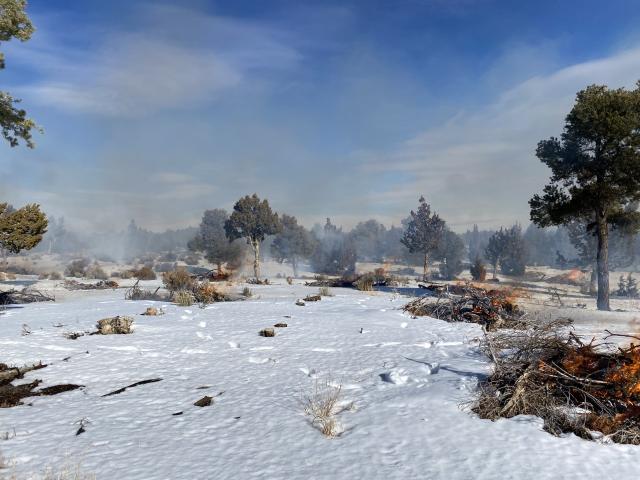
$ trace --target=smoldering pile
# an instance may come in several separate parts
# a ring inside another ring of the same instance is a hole
[[[427,316],[451,322],[465,322],[481,324],[488,332],[503,328],[513,328],[517,329],[526,328],[526,323],[524,322],[525,312],[515,303],[516,295],[513,290],[503,289],[499,290],[495,289],[488,290],[467,283],[454,285],[430,285],[425,287],[436,295],[425,295],[405,305],[404,310],[415,316]]]
[[[544,419],[544,429],[555,435],[571,432],[585,439],[598,439],[631,444],[640,444],[640,345],[631,344],[627,347],[592,341],[587,343],[565,328],[570,321],[561,319],[524,331],[507,331],[486,335],[483,346],[486,352],[495,362],[495,372],[480,384],[479,394],[473,409],[480,417],[489,419],[508,418],[520,415],[534,415]]]

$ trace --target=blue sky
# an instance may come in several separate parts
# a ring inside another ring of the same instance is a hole
[[[131,218],[152,229],[195,225],[205,208],[230,207],[238,197],[255,192],[270,199],[276,210],[295,214],[308,226],[328,216],[347,227],[369,217],[397,225],[423,194],[456,230],[463,230],[475,222],[486,228],[528,220],[527,199],[543,185],[549,174],[533,155],[537,141],[559,133],[576,91],[592,83],[631,87],[640,76],[640,12],[637,2],[452,0],[344,1],[159,1],[30,0],[28,10],[38,30],[30,42],[0,44],[8,59],[0,87],[23,99],[24,106],[44,129],[35,150],[3,148],[0,158],[0,195],[15,204],[37,201],[51,214],[64,215],[71,224],[98,229],[124,225]]]

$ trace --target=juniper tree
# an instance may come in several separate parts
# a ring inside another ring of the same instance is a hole
[[[522,234],[521,226],[517,224],[505,231],[504,250],[500,261],[501,272],[506,275],[519,276],[523,275],[525,271],[527,256],[526,246]]]
[[[47,229],[47,219],[45,215],[36,204],[30,204],[16,210],[11,207],[6,203],[0,203],[0,247],[3,251],[11,253],[18,253],[23,250],[29,250],[35,247],[41,240]]]
[[[487,260],[493,269],[493,278],[496,279],[497,272],[497,268],[505,252],[506,248],[507,237],[504,229],[501,227],[499,231],[495,232],[489,239],[488,243],[484,251],[484,255]]]
[[[443,278],[447,280],[451,280],[461,273],[463,269],[462,261],[465,254],[465,246],[461,237],[457,234],[449,229],[445,229],[442,239],[437,251],[437,257],[441,260],[440,269],[440,273]]]
[[[282,229],[275,237],[271,246],[271,252],[275,259],[281,263],[285,261],[289,262],[293,268],[294,277],[298,277],[298,265],[300,260],[309,257],[314,251],[315,242],[313,236],[301,225],[299,225],[296,218],[289,215],[283,214],[281,219]]]
[[[425,282],[428,278],[428,267],[431,255],[436,252],[444,234],[445,228],[445,221],[440,218],[436,213],[432,214],[430,206],[422,195],[419,200],[419,206],[417,211],[410,211],[410,218],[403,236],[401,240],[402,244],[406,246],[411,253],[420,253],[423,260],[423,279]]]
[[[37,128],[33,120],[28,118],[25,110],[17,107],[21,100],[12,97],[8,92],[0,91],[0,128],[2,135],[12,147],[17,146],[22,139],[28,147],[32,148],[34,144],[32,140],[31,130]],[[0,42],[5,42],[15,39],[22,41],[27,41],[35,30],[25,10],[27,0],[0,0]],[[0,51],[0,70],[5,69],[5,61],[4,56]]]
[[[549,184],[545,186],[542,195],[537,194],[529,201],[532,221],[541,226],[566,224],[572,220],[580,220],[586,223],[588,231],[594,232],[597,240],[596,263],[598,282],[597,305],[599,310],[609,310],[609,229],[624,225],[635,230],[638,225],[639,212],[624,210],[628,205],[640,200],[640,81],[634,90],[628,90],[623,88],[612,90],[605,86],[592,85],[577,93],[575,104],[565,120],[564,130],[560,139],[554,137],[539,142],[536,153],[537,157],[551,169],[552,173]]]
[[[241,260],[243,251],[242,246],[237,242],[229,242],[226,235],[225,228],[225,223],[229,219],[229,215],[225,209],[212,209],[204,212],[199,228],[199,232],[188,244],[188,248],[193,251],[204,252],[206,259],[217,267],[218,274],[222,274],[222,268],[225,263],[232,268],[237,267]]]
[[[281,229],[281,224],[277,214],[272,211],[266,199],[261,201],[257,194],[250,195],[252,196],[247,195],[236,202],[231,215],[225,223],[225,232],[227,237],[230,242],[240,238],[245,238],[248,245],[250,245],[254,253],[254,273],[256,280],[259,280],[260,274],[260,248],[261,244],[267,236],[277,234]]]

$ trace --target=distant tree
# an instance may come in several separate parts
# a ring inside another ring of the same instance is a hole
[[[469,256],[470,259],[474,259],[482,256],[483,252],[483,245],[481,236],[477,224],[473,224],[473,230],[467,232]]]
[[[527,261],[527,252],[520,225],[517,224],[505,231],[504,248],[500,261],[501,272],[506,275],[519,276],[524,275]]]
[[[222,273],[223,264],[226,264],[233,269],[238,266],[242,258],[243,250],[242,246],[237,242],[229,242],[225,230],[225,224],[229,218],[228,212],[223,209],[212,209],[204,212],[199,228],[199,232],[188,244],[188,248],[193,251],[204,252],[206,259],[217,267],[218,274]]]
[[[445,229],[442,239],[437,251],[437,257],[441,260],[440,269],[440,274],[444,279],[449,280],[455,279],[463,270],[463,261],[465,254],[465,246],[461,237],[457,234],[449,229]]]
[[[419,200],[419,206],[416,212],[411,211],[410,216],[410,220],[401,240],[402,244],[408,248],[411,253],[421,253],[423,260],[423,280],[428,280],[428,268],[430,256],[436,252],[444,234],[445,228],[445,221],[440,218],[436,213],[431,214],[431,208],[422,195]]]
[[[599,310],[609,310],[609,228],[623,225],[637,229],[639,212],[625,212],[625,206],[640,200],[640,81],[635,90],[619,89],[611,90],[604,86],[591,85],[578,93],[575,104],[566,118],[564,130],[560,140],[553,137],[538,144],[536,156],[552,170],[550,182],[544,189],[542,195],[535,195],[530,201],[532,221],[541,226],[565,224],[576,219],[586,221],[588,230],[594,231],[597,239],[597,271],[598,282],[597,305]]]
[[[487,246],[485,247],[484,256],[493,268],[493,278],[496,279],[497,271],[498,266],[505,253],[507,239],[505,230],[502,228],[493,234],[489,239]]]
[[[283,214],[281,218],[282,229],[275,237],[271,245],[271,253],[276,260],[281,263],[285,261],[290,263],[294,273],[294,277],[298,277],[298,269],[299,261],[310,257],[314,251],[315,245],[314,239],[310,232],[301,225],[299,225],[296,218],[287,214]]]
[[[356,269],[357,251],[352,238],[344,233],[341,229],[332,224],[328,217],[324,227],[317,227],[313,229],[313,234],[316,240],[316,247],[311,258],[311,265],[314,271],[321,274],[346,276],[353,275]]]
[[[47,219],[44,213],[40,210],[39,205],[33,204],[28,205],[16,210],[11,207],[6,203],[0,203],[0,248],[9,253],[18,253],[23,250],[29,250],[35,247],[42,239],[47,230]]]
[[[245,238],[248,245],[250,245],[254,253],[254,273],[256,280],[259,280],[260,274],[260,246],[266,237],[278,233],[281,229],[281,224],[277,214],[272,211],[266,199],[261,201],[257,194],[250,195],[252,196],[247,195],[236,202],[231,215],[225,223],[225,229],[226,235],[230,242],[240,238]]]
[[[31,130],[37,128],[33,120],[28,119],[25,110],[16,107],[20,100],[13,98],[8,92],[0,91],[0,127],[3,137],[13,147],[18,145],[22,139],[28,147],[33,148],[34,144],[32,140]],[[35,30],[25,10],[27,0],[0,0],[0,42],[5,42],[15,39],[22,41],[27,41]],[[4,56],[0,51],[0,70],[5,68]]]
[[[480,256],[476,256],[474,262],[470,268],[470,273],[473,280],[483,282],[486,280],[486,274],[487,274],[485,265]]]
[[[361,260],[379,262],[384,261],[384,244],[386,229],[382,224],[375,220],[371,219],[364,222],[359,223],[351,230],[350,235],[357,249],[358,255]]]

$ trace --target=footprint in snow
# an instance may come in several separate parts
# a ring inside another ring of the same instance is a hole
[[[315,377],[317,373],[315,369],[310,369],[306,367],[299,367],[300,371],[304,373],[306,376],[311,377]]]
[[[240,347],[241,346],[237,343],[232,341],[228,341],[230,342],[227,342],[230,348],[235,349],[239,349]]]
[[[200,328],[205,328],[207,325],[208,324],[204,321],[200,321],[199,324],[198,324]]]
[[[255,364],[265,364],[269,362],[277,363],[277,360],[272,358],[249,357],[249,362]]]
[[[249,350],[254,351],[271,350],[275,348],[272,346],[262,346],[260,347],[254,347]]]
[[[400,325],[400,327],[404,329],[407,328],[408,324],[407,322],[402,322]]]
[[[387,383],[391,383],[397,385],[404,385],[409,381],[410,377],[407,371],[401,368],[397,368],[383,373],[379,375],[382,380]]]
[[[317,352],[334,352],[337,350],[333,348],[313,348],[312,351]]]
[[[211,340],[212,340],[212,337],[210,335],[206,335],[202,332],[198,331],[196,332],[196,336],[202,339]]]

